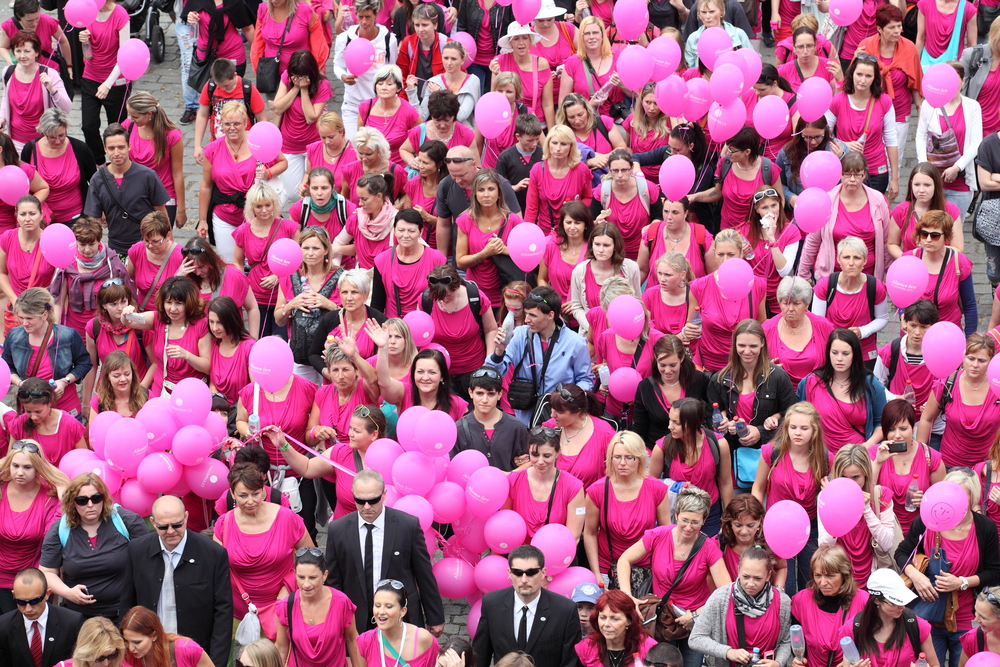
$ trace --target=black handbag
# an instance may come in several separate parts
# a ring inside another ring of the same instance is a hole
[[[280,79],[279,65],[285,39],[290,29],[291,23],[295,15],[289,15],[277,52],[275,56],[270,58],[265,57],[261,57],[258,63],[256,74],[256,85],[260,93],[270,95],[274,95],[278,90]]]
[[[189,75],[187,81],[188,86],[200,93],[204,88],[210,77],[211,67],[216,58],[216,46],[213,37],[210,23],[210,28],[208,38],[208,46],[205,59],[198,59],[198,49],[197,45],[192,47],[192,55],[189,67]],[[259,68],[263,63],[263,58],[257,67]]]
[[[545,373],[553,351],[558,339],[560,328],[557,327],[543,356],[543,360],[540,381],[536,371],[533,343],[533,333],[528,332],[525,352],[515,369],[514,377],[508,388],[508,400],[512,408],[518,410],[533,411],[531,427],[548,418],[549,409],[539,410],[535,407],[539,402],[538,392],[544,383]],[[526,357],[530,360],[532,380],[518,379],[517,374],[524,363]],[[548,400],[544,400],[543,404],[547,407]]]
[[[630,579],[630,589],[633,598],[640,599],[651,593],[652,587],[652,575],[651,568],[640,567],[632,565]],[[609,581],[608,589],[615,590],[620,589],[617,571],[617,560],[613,553],[610,526],[606,525],[604,527],[607,541],[610,564],[608,573]],[[605,477],[604,494],[604,520],[608,521],[608,515],[610,490],[610,477]]]

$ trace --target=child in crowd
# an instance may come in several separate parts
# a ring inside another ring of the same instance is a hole
[[[543,153],[540,143],[542,131],[540,122],[537,116],[529,113],[517,116],[515,120],[515,135],[518,142],[501,152],[497,162],[496,169],[498,173],[509,181],[521,206],[521,211],[526,211],[526,197],[530,171],[533,165],[543,160]]]

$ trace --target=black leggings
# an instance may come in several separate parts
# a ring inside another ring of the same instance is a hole
[[[102,166],[106,160],[101,132],[101,122],[100,113],[103,108],[107,120],[107,124],[123,122],[127,115],[125,107],[125,102],[131,91],[131,84],[112,87],[105,99],[99,99],[96,95],[102,82],[84,78],[82,82],[82,100],[81,104],[82,120],[82,128],[86,144],[93,154],[97,165]]]

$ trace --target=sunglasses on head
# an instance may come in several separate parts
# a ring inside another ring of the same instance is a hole
[[[428,285],[451,285],[453,281],[452,276],[444,276],[440,277],[428,276]]]
[[[574,404],[578,404],[578,401],[575,399],[570,391],[564,387],[562,383],[557,385],[556,390],[559,394],[561,399]]]
[[[560,436],[560,430],[559,428],[543,426],[536,426],[530,432],[532,436],[542,435],[547,438],[555,438]]]
[[[526,308],[529,302],[536,303],[541,303],[548,304],[545,298],[539,296],[532,293],[529,293],[527,297],[525,298],[523,303]]]
[[[526,575],[529,577],[533,577],[540,573],[541,569],[539,567],[524,569],[519,569],[510,567],[509,570],[510,574],[514,576],[519,578]]]
[[[995,606],[1000,607],[1000,600],[988,589],[986,589],[985,593],[987,601],[991,604]]]
[[[773,198],[777,198],[779,193],[774,189],[765,189],[765,190],[758,192],[753,195],[753,203],[757,203],[763,199],[768,197]]]
[[[325,227],[316,225],[310,225],[303,228],[303,231],[310,231],[315,233],[328,239],[329,235],[328,231]]]
[[[20,390],[17,395],[18,399],[23,401],[29,399],[38,400],[51,398],[51,393],[40,390]]]
[[[294,552],[295,558],[300,558],[307,554],[311,555],[318,558],[323,558],[324,554],[323,550],[317,547],[313,546],[314,547],[302,547],[298,549]]]
[[[19,607],[29,606],[33,606],[38,604],[45,600],[46,593],[33,598],[25,600],[17,598],[13,598],[15,605]]]
[[[371,409],[365,405],[358,405],[354,410],[352,415],[357,416],[364,418],[369,418],[372,413]]]
[[[99,663],[106,663],[117,658],[121,652],[116,648],[113,652],[97,658],[92,662]]]
[[[376,583],[376,589],[386,585],[390,586],[396,590],[403,590],[404,586],[400,581],[392,579],[383,579]]]
[[[868,54],[859,54],[855,56],[855,60],[866,62],[878,64],[878,60],[876,56]]]
[[[101,287],[104,288],[114,285],[121,286],[124,284],[121,278],[114,277],[106,280],[102,282]]]
[[[363,499],[363,498],[354,497],[354,501],[358,507],[373,506],[377,505],[381,501],[384,496],[380,495],[379,496],[372,498]]]
[[[190,247],[186,247],[181,249],[181,253],[183,257],[193,256],[197,256],[207,251],[205,249],[198,246],[194,246]]]
[[[179,530],[181,528],[185,525],[184,521],[168,524],[154,524],[154,527],[159,531],[164,532],[169,529]]]
[[[38,454],[40,450],[38,445],[34,442],[23,440],[18,440],[11,445],[11,449],[15,451],[23,451],[34,454]]]
[[[472,378],[479,378],[486,377],[499,380],[501,377],[499,373],[495,370],[491,368],[483,368],[475,370],[472,374]]]
[[[91,503],[95,505],[101,504],[104,500],[104,495],[97,493],[90,496],[82,495],[75,497],[75,504],[80,507],[84,507]]]
[[[917,233],[920,239],[931,239],[936,241],[940,239],[944,234],[940,231],[929,231],[931,230],[920,229]]]

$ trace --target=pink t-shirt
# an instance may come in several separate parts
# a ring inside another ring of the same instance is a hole
[[[642,298],[643,303],[650,312],[651,324],[654,328],[665,333],[678,335],[686,324],[688,311],[688,305],[686,301],[674,306],[670,306],[664,303],[661,288],[655,284],[643,293]]]
[[[308,215],[303,221],[303,200],[299,200],[290,206],[288,210],[288,218],[297,223],[301,229],[307,226],[316,226],[325,228],[331,240],[336,238],[345,227],[346,219],[342,219],[337,205],[327,214],[325,220],[320,220],[320,215],[310,208]],[[344,207],[348,217],[357,210],[357,206],[349,200],[345,200]],[[346,270],[354,267],[354,257],[343,257],[341,265]]]
[[[875,229],[872,223],[870,211],[871,207],[866,205],[856,211],[848,211],[842,199],[838,203],[838,209],[832,232],[834,243],[839,244],[840,241],[849,236],[854,236],[864,241],[868,250],[867,260],[862,272],[873,275],[875,271],[875,260],[876,252],[882,252],[881,248],[875,249]]]
[[[868,166],[869,174],[875,175],[886,174],[889,168],[886,147],[882,140],[883,130],[883,119],[892,106],[892,98],[885,93],[879,97],[869,99],[869,105],[873,105],[867,131],[867,137],[864,147],[864,156]],[[853,109],[848,94],[841,92],[834,96],[829,111],[836,119],[835,133],[837,138],[845,142],[857,141],[864,132],[868,109]],[[869,3],[865,2],[863,6],[862,19]],[[852,31],[848,27],[848,35]],[[847,53],[845,43],[845,50],[841,53]],[[869,228],[871,223],[869,218]]]
[[[801,623],[806,644],[807,655],[812,656],[812,660],[826,665],[830,652],[834,654],[833,664],[839,664],[842,659],[842,653],[839,642],[842,635],[838,632],[845,622],[853,622],[854,616],[861,612],[869,597],[868,591],[859,587],[846,611],[842,609],[834,613],[828,613],[818,609],[813,590],[801,590],[792,597],[791,613]]]
[[[345,168],[352,163],[358,161],[353,146],[347,142],[342,152],[331,163],[326,160],[322,139],[307,145],[305,151],[310,168],[323,167],[329,168],[334,175],[336,192],[340,192],[342,188]]]
[[[707,274],[704,259],[705,252],[711,247],[714,241],[714,237],[701,223],[689,222],[689,242],[688,247],[684,254],[696,278],[701,278]],[[673,248],[667,246],[667,239],[671,234],[664,223],[656,223],[659,225],[652,248],[649,262],[651,275],[655,276],[655,262],[665,253]],[[677,245],[670,241],[671,246]],[[647,237],[653,232],[647,232]]]
[[[199,349],[199,341],[208,334],[207,317],[203,317],[187,326],[181,338],[166,340],[166,325],[160,321],[158,312],[154,319],[154,325],[151,330],[144,332],[143,340],[152,357],[150,361],[155,364],[154,378],[150,393],[151,397],[160,396],[164,381],[164,358],[166,344],[177,345],[197,356]],[[176,383],[185,378],[190,377],[201,379],[205,377],[203,373],[193,368],[185,359],[167,357],[166,381]]]
[[[995,109],[1000,108],[1000,68],[989,72],[977,98],[977,100],[983,109]],[[1000,113],[988,113],[983,115],[983,136],[986,137],[990,134],[1000,131]]]
[[[913,480],[913,475],[917,475],[917,484],[922,491],[926,491],[931,484],[930,479],[931,473],[940,467],[942,459],[941,453],[921,443],[908,473],[904,474],[898,474],[892,459],[882,464],[877,482],[881,487],[883,497],[891,493],[891,498],[893,502],[893,509],[904,535],[908,532],[910,526],[919,512],[915,511],[910,512],[905,509],[906,499],[908,489]],[[878,443],[869,446],[869,456],[873,462],[877,455]]]
[[[276,425],[292,438],[304,442],[307,422],[317,391],[317,385],[297,375],[292,375],[292,384],[284,400],[276,401],[273,394],[260,390],[257,410],[262,428],[269,425]],[[239,391],[239,399],[249,415],[254,412],[254,384],[248,384]],[[277,451],[273,441],[266,433],[261,439],[261,443],[274,465],[284,464],[284,459]],[[287,475],[296,476],[292,470]]]
[[[148,257],[144,242],[140,241],[129,247],[128,256],[134,268],[134,281],[137,291],[137,301],[141,310],[144,303],[147,310],[155,308],[156,290],[168,278],[175,275],[183,261],[181,244],[174,243],[173,249],[166,258],[166,264],[154,288],[153,282],[161,267],[151,262]],[[152,290],[152,294],[148,293]]]
[[[715,540],[706,540],[701,548],[691,561],[681,581],[675,586],[670,598],[672,603],[685,610],[697,609],[704,605],[712,591],[706,581],[711,567],[722,559],[722,555]],[[653,578],[652,585],[654,594],[662,597],[674,582],[677,573],[684,563],[684,559],[676,559],[673,554],[674,548],[672,532],[676,525],[670,524],[646,531],[642,538],[643,545],[651,555]]]
[[[562,205],[570,200],[582,200],[584,204],[589,205],[592,198],[592,173],[583,161],[571,168],[565,177],[558,179],[551,174],[546,160],[533,165],[529,173],[526,220],[534,220],[546,236],[557,226]]]
[[[770,249],[766,247],[766,241],[761,237],[754,247],[754,257],[748,260],[752,266],[755,276],[766,279],[767,293],[767,305],[774,314],[780,312],[776,294],[778,285],[782,279],[774,263],[773,255]],[[794,224],[788,224],[783,228],[774,245],[783,253],[788,246],[802,241],[803,236],[798,226]],[[749,238],[749,220],[746,225],[741,225],[738,229],[745,238]]]
[[[979,570],[981,561],[975,523],[973,522],[967,535],[959,540],[953,540],[940,535],[940,545],[944,550],[951,565],[949,572],[957,577],[970,577],[976,575]],[[955,608],[956,624],[959,632],[969,631],[973,619],[976,591],[970,587],[967,591],[958,591],[958,603]],[[936,532],[931,530],[927,529],[923,537],[924,554],[931,554],[934,547]]]
[[[744,646],[739,645],[739,632],[735,616],[732,592],[736,584],[730,584],[729,589],[726,617],[726,635],[730,644],[736,648],[749,651],[755,648],[765,651],[777,650],[781,631],[781,620],[779,611],[781,603],[781,596],[776,593],[772,595],[772,600],[764,614],[755,618],[745,617],[744,622]]]
[[[43,180],[49,185],[50,193],[45,203],[51,212],[52,221],[61,222],[71,220],[82,212],[84,202],[80,190],[81,173],[75,155],[70,146],[67,146],[63,154],[55,158],[47,158],[36,148],[32,162],[36,165]]]
[[[612,563],[608,553],[608,541],[605,535],[610,532],[611,538],[611,546],[615,560],[626,550],[642,538],[646,531],[655,528],[657,511],[667,494],[667,486],[657,479],[648,476],[643,478],[638,495],[635,499],[627,501],[618,500],[612,485],[608,485],[608,509],[605,515],[605,487],[606,477],[595,482],[586,489],[586,496],[597,506],[600,516],[598,547],[600,570],[606,572]],[[634,564],[640,567],[649,567],[651,557],[647,556]]]
[[[226,357],[221,352],[216,340],[211,347],[211,366],[210,377],[212,384],[218,392],[225,395],[230,404],[235,404],[239,397],[239,390],[251,382],[248,363],[250,353],[255,341],[251,339],[247,339],[240,342],[232,356]]]
[[[498,137],[491,139],[483,139],[482,164],[483,168],[495,168],[497,164],[499,156],[504,150],[514,145],[517,141],[515,133],[515,123],[511,121]],[[511,111],[511,116],[514,118],[519,115],[517,106],[512,104]],[[521,107],[524,113],[528,113],[527,107]]]
[[[92,58],[84,61],[84,68],[83,77],[103,84],[117,64],[118,54],[120,43],[119,31],[124,27],[129,25],[129,14],[121,5],[116,5],[110,13],[105,21],[96,20],[87,27],[90,32],[90,42],[93,54]],[[125,83],[124,76],[115,81],[115,85],[121,85]]]
[[[447,313],[441,310],[439,302],[433,301],[430,315],[435,325],[435,338],[444,346],[451,356],[450,374],[455,375],[471,372],[482,366],[486,353],[486,348],[483,338],[483,331],[478,326],[470,304],[453,313]],[[480,293],[480,317],[484,317],[491,307],[491,301],[485,293]]]
[[[893,207],[890,216],[900,229],[901,235],[901,248],[905,254],[917,248],[915,236],[918,221],[915,214],[910,214],[910,204],[906,200]],[[961,213],[957,206],[946,200],[944,210],[955,221],[962,221]]]
[[[562,470],[571,474],[582,481],[585,487],[588,487],[600,478],[605,476],[607,445],[615,435],[615,431],[606,420],[596,418],[590,418],[595,428],[592,434],[577,455],[568,455],[564,452],[560,452],[555,465]],[[551,419],[542,424],[546,426],[555,426],[555,421]]]
[[[861,13],[858,19],[846,28],[843,44],[839,51],[840,57],[852,58],[862,40],[877,33],[875,17],[876,10],[884,4],[888,4],[886,0],[863,0]]]
[[[778,74],[789,82],[792,88],[793,92],[797,93],[804,80],[799,74],[799,70],[796,66],[796,62],[793,56],[793,59],[785,63],[778,66]],[[826,65],[830,60],[821,56],[817,56],[819,62],[816,70],[813,75],[804,78],[820,78],[829,82],[833,79],[833,76],[827,68]]]
[[[985,461],[975,465],[974,470],[977,474],[981,484],[984,514],[999,526],[1000,524],[1000,504],[988,501],[989,493],[996,482],[986,479],[986,463]],[[990,474],[991,478],[995,472],[994,466],[991,466]]]
[[[779,334],[780,314],[767,320],[763,324],[768,350],[772,358],[781,361],[781,366],[789,375],[794,386],[809,373],[823,365],[825,360],[827,339],[835,327],[825,318],[806,311],[805,315],[809,320],[812,327],[812,336],[802,351],[794,350],[786,345]]]
[[[197,667],[202,655],[206,653],[203,648],[194,641],[185,637],[178,637],[174,642],[172,654],[175,659],[176,667]],[[132,667],[141,667],[145,664],[141,661],[136,662],[130,652],[126,652],[126,659],[121,663]]]
[[[471,146],[475,138],[475,131],[463,124],[456,121],[453,126],[453,131],[451,136],[445,144],[449,149],[458,146]],[[425,142],[429,140],[426,135],[426,122],[409,129],[407,137],[415,155],[421,145]],[[424,140],[421,142],[421,131],[423,128]],[[415,178],[419,181],[419,176]]]
[[[944,413],[946,420],[945,430],[941,441],[940,456],[948,467],[962,466],[971,467],[988,459],[991,444],[997,431],[997,425],[1000,421],[1000,399],[990,392],[985,396],[986,400],[980,405],[967,405],[962,400],[961,375],[965,372],[959,369],[951,390],[951,399],[945,407]],[[940,406],[944,391],[946,380],[933,380],[932,391]]]
[[[739,322],[748,318],[756,318],[759,305],[764,296],[765,288],[760,281],[755,281],[748,296],[737,300],[725,299],[719,290],[715,273],[697,279],[691,283],[691,292],[701,309],[703,322],[702,327],[702,336],[699,340],[699,348],[703,367],[708,370],[719,371],[728,363],[728,356],[732,341],[732,333]]]
[[[427,277],[432,269],[447,262],[447,258],[440,252],[431,248],[424,247],[420,258],[413,262],[404,264],[399,260],[394,247],[384,251],[375,257],[374,264],[378,271],[385,286],[386,300],[385,314],[387,318],[400,317],[419,308],[421,295],[427,287]],[[395,293],[398,288],[401,311],[397,308]],[[440,340],[444,340],[444,336],[436,336]]]
[[[946,266],[941,267],[939,273],[933,273],[929,275],[927,287],[922,297],[930,300],[938,307],[939,321],[949,321],[961,327],[963,314],[959,290],[959,282],[971,276],[972,262],[965,255],[956,251],[951,251],[951,256]],[[917,257],[922,257],[923,249],[919,248],[909,253]]]
[[[410,198],[411,207],[415,208],[418,206],[433,215],[436,208],[436,187],[434,195],[428,196],[425,195],[421,177],[418,175],[406,181],[403,189],[405,194]],[[436,224],[425,224],[422,236],[431,248],[437,249],[436,234]]]
[[[358,405],[377,405],[379,401],[379,386],[369,387],[360,377],[351,394],[346,401],[342,402],[336,386],[331,384],[326,384],[318,389],[314,399],[315,405],[320,411],[320,425],[332,427],[336,432],[336,440],[341,443],[349,442],[350,421],[354,410]],[[350,491],[350,482],[346,489]],[[351,505],[354,512],[352,501]]]
[[[790,118],[781,133],[776,137],[764,140],[763,149],[763,156],[775,161],[780,151],[791,138],[793,130],[791,117],[798,111],[795,93],[782,91],[780,97],[789,110]],[[752,89],[744,93],[747,120],[751,118],[760,99]]]
[[[531,56],[531,63],[528,70],[521,69],[517,63],[513,53],[499,55],[499,67],[501,71],[513,72],[521,79],[523,91],[522,102],[541,120],[544,126],[545,119],[542,95],[545,85],[552,77],[552,71],[547,67],[539,68],[539,56]]]
[[[309,49],[309,25],[315,15],[309,3],[301,2],[296,5],[295,15],[286,34],[287,21],[275,21],[268,12],[268,5],[263,3],[257,7],[257,21],[256,28],[264,43],[264,56],[272,58],[276,56],[284,35],[284,40],[278,70],[282,73],[286,71],[290,60],[294,52],[301,49]]]
[[[738,227],[748,220],[754,192],[759,186],[764,185],[763,176],[763,163],[761,158],[760,167],[752,180],[744,180],[738,176],[736,167],[732,167],[722,183],[721,229]],[[772,187],[780,187],[780,170],[775,162],[771,164]],[[721,174],[722,160],[714,173],[717,180]]]
[[[52,280],[54,268],[45,258],[41,250],[41,244],[36,242],[31,252],[24,251],[19,240],[17,229],[11,229],[0,234],[0,247],[6,255],[6,269],[13,291],[19,295],[30,287],[48,287]]]
[[[298,224],[291,220],[278,218],[272,221],[267,233],[262,237],[253,232],[249,223],[242,224],[234,230],[232,236],[235,243],[243,252],[246,261],[252,267],[248,275],[250,286],[259,305],[275,305],[277,301],[277,294],[276,287],[266,288],[261,285],[261,281],[267,276],[272,274],[267,261],[267,254],[274,241],[284,238],[294,239],[299,230]],[[277,231],[274,231],[274,225],[278,225]]]
[[[291,644],[287,667],[342,667],[346,662],[345,636],[354,619],[356,605],[343,593],[330,587],[326,587],[331,595],[330,606],[323,622],[313,625],[307,624],[302,614],[301,605],[293,603],[293,610]],[[287,629],[289,625],[288,616],[288,597],[279,600],[275,607],[278,623]],[[297,598],[301,595],[296,591],[293,595]]]
[[[542,40],[531,46],[530,51],[533,55],[544,57],[549,63],[550,67],[554,70],[576,53],[575,41],[577,30],[573,23],[558,22],[556,26],[559,36],[555,44],[551,46],[545,46]],[[554,82],[553,94],[558,94],[558,89]]]
[[[634,114],[628,116],[622,125],[629,137],[629,145],[634,153],[650,151],[661,146],[667,146],[669,142],[669,130],[664,137],[659,137],[655,131],[651,131],[642,136],[634,124]],[[642,172],[649,181],[654,183],[658,181],[660,165],[649,165],[642,168]]]
[[[456,223],[457,227],[467,236],[468,254],[475,254],[483,250],[491,238],[498,235],[506,243],[513,228],[524,221],[520,215],[513,213],[509,214],[505,224],[501,223],[502,233],[500,229],[488,232],[482,231],[477,223],[470,216],[468,211],[458,216]],[[467,269],[467,279],[476,283],[481,293],[487,296],[491,303],[500,304],[502,287],[498,270],[492,261],[484,261]]]
[[[450,403],[449,416],[456,421],[466,414],[468,410],[468,402],[453,393],[450,397]],[[400,413],[413,406],[414,402],[412,394],[409,375],[407,375],[403,381],[404,389],[402,404],[397,406]]]
[[[888,71],[888,82],[892,87],[892,96],[894,109],[896,113],[896,122],[906,122],[912,109],[912,99],[908,83],[908,77],[905,71],[899,68],[895,68]],[[881,66],[888,67],[892,64],[894,58],[883,58],[880,54],[879,61]],[[888,89],[887,83],[883,80],[883,90]]]
[[[50,496],[43,482],[29,508],[21,512],[16,512],[11,509],[7,490],[10,482],[4,482],[0,487],[0,549],[5,553],[0,568],[0,587],[12,588],[15,575],[24,568],[37,566],[40,557],[42,541],[52,523],[62,515],[58,496]]]
[[[58,465],[63,456],[74,448],[84,437],[86,432],[84,426],[67,412],[61,410],[55,434],[47,435],[40,434],[37,430],[28,430],[25,426],[26,422],[30,419],[28,415],[21,415],[17,417],[8,424],[9,431],[14,440],[27,439],[33,439],[39,442],[47,460],[54,465]],[[69,391],[76,390],[73,386]]]
[[[216,295],[215,290],[205,291],[199,291],[199,296],[207,305],[212,299],[224,296],[232,298],[238,307],[243,307],[250,288],[249,278],[240,269],[233,265],[227,265],[220,269],[221,279]]]
[[[650,214],[645,207],[644,202],[638,194],[623,202],[612,190],[608,199],[608,205],[602,207],[612,210],[607,220],[615,224],[622,233],[626,257],[633,260],[637,260],[642,239],[643,228],[647,226],[651,220]],[[647,185],[650,203],[656,203],[660,196],[660,189],[651,181],[646,181]],[[593,189],[593,198],[601,202],[603,186],[599,185]]]
[[[167,131],[166,139],[167,145],[167,150],[159,162],[155,162],[155,144],[153,139],[146,139],[142,138],[138,129],[133,127],[131,119],[126,119],[122,125],[129,131],[130,157],[133,161],[148,167],[155,172],[165,187],[170,198],[173,199],[177,196],[173,178],[171,153],[170,151],[173,146],[182,140],[181,130],[175,128]]]
[[[224,36],[221,42],[213,39],[213,44],[216,58],[226,58],[232,60],[238,65],[246,63],[246,50],[244,46],[240,28],[232,24],[229,16],[220,7],[215,10],[221,14],[224,27]],[[212,17],[210,12],[202,11],[199,14],[197,37],[198,58],[203,59],[207,57],[208,37],[211,33],[210,26]]]
[[[555,488],[551,506],[551,514],[547,513],[549,502],[548,493],[544,500],[537,500],[532,496],[527,469],[512,471],[508,476],[512,509],[524,518],[528,528],[527,538],[531,538],[543,526],[550,523],[565,525],[568,518],[567,505],[583,490],[583,483],[571,474],[566,472],[560,472]]]
[[[963,107],[960,99],[959,104],[954,113],[949,116],[947,122],[943,115],[939,118],[940,133],[948,130],[950,124],[955,133],[957,146],[964,147],[967,128],[965,121]],[[969,192],[970,188],[964,177],[959,177],[948,183],[944,183],[944,189],[947,190],[961,192]],[[956,221],[962,218],[955,217]]]
[[[600,667],[605,664],[601,660],[597,643],[588,636],[575,645],[575,650],[583,667]],[[650,648],[656,645],[656,640],[647,635],[643,634],[640,642],[639,651],[633,655],[633,664],[640,664]]]
[[[318,129],[315,123],[308,123],[303,112],[301,95],[297,95],[290,106],[283,114],[281,118],[281,132],[283,137],[282,152],[287,153],[297,154],[306,152],[307,145],[319,139]],[[325,78],[321,78],[315,95],[310,96],[311,101],[314,105],[321,102],[326,103],[332,96],[332,91],[329,81]],[[281,76],[281,83],[289,87],[289,79],[288,72],[284,71]]]
[[[867,404],[865,398],[851,403],[841,401],[832,396],[829,390],[815,374],[806,377],[805,398],[813,404],[822,416],[822,422],[827,448],[834,454],[846,444],[853,444],[865,441],[864,426],[866,422]]]
[[[16,141],[26,143],[41,136],[36,129],[40,116],[44,109],[44,96],[48,94],[43,88],[39,78],[41,72],[39,68],[31,81],[27,83],[21,82],[14,72],[10,78],[7,87],[7,94],[11,112],[9,132],[10,137]],[[58,76],[53,72],[51,76]]]
[[[476,33],[475,38],[477,48],[474,63],[484,66],[488,66],[494,56],[495,50],[495,46],[492,39],[490,21],[490,12],[485,9],[482,0],[477,0],[480,7],[484,12],[479,29]]]
[[[664,476],[674,480],[682,480],[709,493],[713,504],[719,500],[720,496],[718,485],[719,470],[715,462],[707,429],[702,429],[703,442],[696,461],[681,462],[678,455],[667,461],[663,438],[656,444],[663,452],[665,470],[669,462],[669,474]]]
[[[257,162],[252,156],[239,162],[234,161],[233,156],[226,146],[226,138],[223,136],[204,147],[204,158],[211,164],[213,184],[224,194],[246,193],[252,186],[256,179],[256,170]],[[245,222],[244,209],[231,203],[224,203],[213,207],[213,214],[232,226],[240,226]],[[266,8],[266,4],[261,6]]]
[[[383,658],[383,650],[378,639],[377,630],[370,630],[358,636],[357,641],[359,652],[369,665],[379,665],[380,661],[384,659],[387,664],[395,660],[391,655],[387,655]],[[432,637],[432,644],[426,651],[407,661],[409,667],[433,667],[436,663],[440,649],[438,640]],[[412,640],[408,638],[407,641],[412,641],[415,648],[418,641],[419,634],[415,634]]]
[[[17,228],[16,218],[14,206],[0,200],[0,232],[15,229]],[[32,164],[27,163],[20,163],[20,167],[27,177],[29,184],[37,170]],[[9,267],[9,259],[8,261],[8,269]]]
[[[559,239],[551,235],[547,239],[543,259],[548,271],[548,284],[562,297],[563,303],[567,303],[570,299],[571,282],[572,272],[576,265],[586,260],[586,243],[581,248],[577,262],[571,265],[563,259]]]
[[[836,543],[843,548],[852,564],[853,577],[860,587],[865,585],[873,570],[874,552],[872,545],[872,534],[865,517],[863,515],[848,533],[836,538]],[[889,507],[891,500],[887,493],[883,495],[880,490],[873,495],[870,505],[872,511],[879,515]],[[875,495],[879,497],[878,505],[875,504]]]
[[[392,231],[380,240],[372,240],[361,233],[358,218],[358,209],[348,217],[344,230],[351,235],[355,248],[356,268],[369,269],[374,267],[375,258],[390,247],[389,243]]]
[[[337,502],[333,510],[333,518],[337,519],[352,513],[357,509],[352,491],[352,476],[345,473],[339,469],[335,468],[334,478]],[[341,442],[332,445],[325,453],[331,461],[350,470],[357,470],[354,459],[354,449],[347,444]],[[329,385],[317,391],[317,405],[319,405],[319,394],[330,387]],[[340,414],[346,415],[349,424],[350,413],[345,410]]]
[[[387,117],[371,113],[372,108],[379,98],[373,98],[362,102],[359,106],[359,126],[366,126],[380,131],[390,145],[390,162],[400,163],[399,149],[406,139],[410,129],[416,127],[421,121],[420,114],[408,101],[400,99],[399,105],[391,116]]]
[[[33,31],[38,37],[43,49],[51,53],[55,50],[51,47],[53,40],[57,40],[62,34],[62,29],[55,18],[44,13],[39,13],[37,25]],[[9,40],[13,40],[18,30],[13,18],[4,21],[0,26]],[[39,64],[54,68],[58,71],[58,64],[50,58],[39,55],[38,60]]]
[[[890,392],[897,395],[902,395],[907,380],[911,381],[916,397],[915,405],[918,420],[921,414],[921,409],[930,394],[934,378],[925,364],[911,365],[906,361],[904,343],[901,342],[896,374],[885,388]],[[878,349],[878,354],[886,368],[890,368],[891,358],[891,344],[886,344]]]
[[[665,334],[655,329],[650,329],[637,363],[633,363],[634,354],[625,354],[618,349],[616,335],[613,330],[606,330],[598,337],[594,337],[595,359],[596,364],[607,364],[612,373],[619,368],[628,367],[635,368],[643,378],[650,375],[654,357],[653,350],[658,340]],[[623,411],[623,404],[612,396],[608,395],[606,402],[606,411],[613,416],[621,416]]]
[[[136,331],[131,330],[125,334],[121,343],[117,342],[113,335],[106,331],[103,327],[99,327],[95,342],[99,359],[103,360],[112,352],[118,350],[125,352],[136,365],[140,379],[144,376],[148,368],[148,364]],[[94,320],[92,319],[85,324],[85,334],[93,340]]]
[[[958,8],[951,14],[942,14],[938,9],[935,0],[918,0],[917,5],[918,11],[923,15],[925,28],[925,40],[924,49],[930,57],[936,58],[945,53],[952,38],[952,34],[958,30],[959,34],[959,42],[958,55],[961,55],[964,46],[966,27],[971,21],[975,24],[977,9],[973,3],[966,1],[963,18],[963,25],[956,27],[956,21],[958,17]]]
[[[867,288],[863,286],[861,290],[853,294],[846,294],[839,291],[827,305],[826,318],[834,327],[850,328],[855,326],[860,327],[868,324],[872,321],[867,296]],[[877,343],[877,335],[871,335],[861,340],[861,347],[866,360],[875,358]],[[815,295],[819,298],[825,300],[828,292],[829,277],[824,277],[818,281],[814,289]],[[881,281],[876,280],[875,299],[875,305],[882,303],[886,300],[887,294],[885,286]]]
[[[573,55],[565,60],[565,74],[573,78],[573,87],[571,92],[577,93],[589,100],[595,92],[608,82],[612,73],[617,72],[617,65],[618,51],[612,50],[612,56],[613,62],[611,67],[606,73],[593,76],[578,55]],[[608,114],[611,104],[622,100],[625,96],[619,88],[613,87],[610,92],[608,98],[597,111],[603,115]]]

